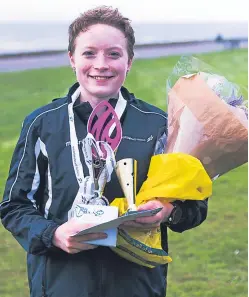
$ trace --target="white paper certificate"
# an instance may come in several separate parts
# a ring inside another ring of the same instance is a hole
[[[115,219],[113,219],[107,222],[102,223],[81,231],[75,234],[71,235],[73,237],[87,234],[92,233],[96,233],[105,231],[105,230],[117,228],[120,225],[125,222],[134,220],[141,217],[151,216],[155,215],[163,209],[161,208],[156,208],[156,209],[141,211],[133,211],[126,214]]]

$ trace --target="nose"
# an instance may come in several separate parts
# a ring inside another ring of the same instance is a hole
[[[110,68],[109,67],[109,66],[104,55],[102,54],[98,54],[95,58],[93,63],[93,67],[98,70],[100,71],[104,71]]]

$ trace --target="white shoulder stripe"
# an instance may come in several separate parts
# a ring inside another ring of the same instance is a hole
[[[158,115],[166,119],[167,119],[167,117],[159,113],[155,112],[147,112],[140,109],[132,104],[130,104],[132,107],[136,109],[142,113],[149,114],[153,114]]]
[[[27,146],[27,141],[31,128],[37,119],[41,117],[43,115],[49,112],[54,111],[68,104],[69,103],[65,103],[61,105],[60,106],[53,109],[48,110],[43,112],[36,117],[30,125],[29,129],[28,129],[25,141],[24,149],[23,154],[21,158],[20,162],[18,166],[16,177],[11,187],[8,200],[6,200],[1,203],[0,202],[0,206],[4,204],[9,202],[11,200],[11,196],[13,188],[17,181],[20,169],[20,167],[22,163],[25,153]]]
[[[39,137],[40,144],[40,148],[44,156],[48,158],[48,154],[46,149],[46,145],[44,144],[40,138]]]
[[[40,138],[39,137],[40,141],[41,150],[43,154],[43,155],[47,157],[48,159],[48,171],[47,175],[48,179],[47,183],[48,185],[48,199],[45,205],[45,218],[48,218],[48,215],[50,207],[52,203],[52,180],[51,176],[50,165],[47,151],[45,143],[44,144]]]
[[[40,143],[39,138],[36,143],[35,148],[36,164],[36,168],[32,184],[31,191],[27,194],[27,198],[33,203],[34,208],[38,209],[37,208],[36,202],[34,198],[34,195],[38,189],[38,188],[40,184],[40,176],[38,166],[38,164],[37,160],[40,153]]]

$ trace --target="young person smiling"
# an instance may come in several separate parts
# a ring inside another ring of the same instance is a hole
[[[36,110],[26,117],[13,157],[3,199],[0,208],[3,225],[10,231],[28,253],[28,274],[31,297],[101,297],[125,297],[129,296],[158,297],[166,297],[166,279],[167,265],[162,265],[152,269],[128,261],[115,254],[107,247],[99,247],[85,242],[90,240],[106,238],[106,233],[97,233],[74,237],[69,236],[91,225],[68,219],[68,214],[79,188],[72,160],[69,107],[73,104],[74,126],[79,144],[87,133],[87,121],[92,110],[100,101],[107,100],[115,108],[120,99],[125,99],[126,107],[120,119],[123,132],[123,137],[116,154],[117,161],[124,158],[135,158],[138,162],[138,171],[137,190],[139,190],[147,175],[150,159],[153,154],[159,131],[166,131],[166,114],[161,110],[137,98],[123,86],[127,74],[131,69],[134,54],[133,49],[135,41],[134,32],[128,19],[123,17],[117,9],[103,6],[87,11],[78,17],[69,27],[69,44],[68,48],[70,63],[76,75],[77,82],[69,89],[68,95]],[[127,224],[129,227],[147,230],[161,225],[163,247],[167,252],[167,227],[176,232],[181,232],[199,225],[205,220],[207,213],[207,201],[191,201],[163,204],[156,199],[143,205],[139,209],[152,209],[160,206],[164,209],[153,217],[142,218]],[[117,197],[124,197],[115,173],[105,188],[104,195],[110,202]],[[88,171],[82,153],[80,157],[84,173]],[[139,141],[145,139],[149,141]]]
[[[80,86],[80,101],[83,102],[88,101],[93,108],[102,100],[108,100],[111,98],[117,98],[121,87],[125,80],[127,72],[131,69],[133,54],[128,54],[126,37],[124,36],[123,32],[116,28],[109,25],[99,23],[92,25],[85,31],[81,31],[69,44],[69,56],[71,64],[76,73],[76,76]]]

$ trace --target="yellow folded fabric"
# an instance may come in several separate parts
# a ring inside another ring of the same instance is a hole
[[[153,156],[151,160],[147,179],[143,184],[136,198],[136,204],[137,206],[145,203],[150,200],[158,199],[164,203],[176,200],[203,200],[212,195],[212,182],[200,161],[194,157],[187,154],[179,153],[170,153],[168,154],[162,154]],[[148,232],[129,230],[130,231],[118,230],[117,247],[111,249],[115,252],[128,260],[147,267],[153,267],[173,261],[161,247],[161,231],[159,227],[158,229]],[[119,207],[119,215],[123,215],[127,211],[128,207],[126,198],[116,198],[110,205]]]

